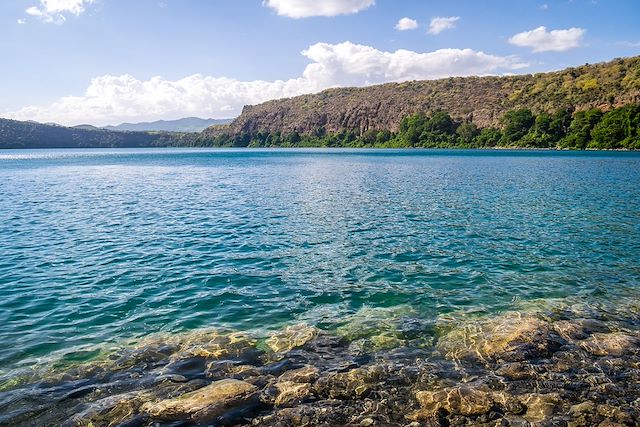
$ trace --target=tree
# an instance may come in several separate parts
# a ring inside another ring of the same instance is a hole
[[[458,139],[459,143],[466,146],[470,146],[474,145],[475,139],[479,132],[478,127],[474,123],[470,122],[465,122],[460,124],[456,130],[456,134],[458,135]]]
[[[425,124],[427,120],[426,116],[420,112],[406,117],[401,121],[400,128],[399,139],[404,142],[406,146],[413,147],[418,146],[420,141],[420,135],[423,133]]]
[[[387,142],[391,140],[392,136],[391,132],[387,130],[383,130],[385,131],[379,131],[376,136],[375,143],[376,146],[383,146],[387,144]]]
[[[638,140],[638,127],[640,120],[640,108],[636,105],[628,105],[624,107],[612,110],[604,114],[601,120],[593,128],[591,132],[592,140],[588,147],[592,148],[605,149],[630,148],[634,148],[637,144]]]
[[[455,131],[455,125],[453,120],[450,115],[446,112],[442,111],[437,111],[425,122],[425,130],[432,133],[438,133],[452,135]]]
[[[502,119],[502,123],[504,127],[503,131],[502,142],[503,145],[516,145],[529,131],[535,121],[535,117],[529,109],[511,110],[505,114]]]
[[[476,146],[481,147],[494,147],[499,144],[502,138],[502,134],[499,129],[493,128],[483,128],[475,139]]]
[[[568,109],[560,109],[553,114],[549,129],[554,141],[557,142],[566,136],[567,133],[572,120],[572,115]]]
[[[598,124],[602,117],[602,113],[599,109],[595,109],[577,112],[574,116],[566,136],[560,142],[561,147],[566,148],[585,149],[591,140],[591,130]]]

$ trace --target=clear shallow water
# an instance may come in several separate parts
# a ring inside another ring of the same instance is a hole
[[[488,313],[506,310],[518,301],[576,296],[587,301],[637,299],[640,275],[640,155],[636,153],[572,153],[489,151],[334,151],[74,150],[0,151],[0,344],[0,370],[33,364],[57,352],[82,346],[109,343],[158,332],[174,332],[221,326],[242,330],[269,329],[302,321],[333,330],[351,317],[385,308],[391,316],[410,315],[427,319],[458,311]]]

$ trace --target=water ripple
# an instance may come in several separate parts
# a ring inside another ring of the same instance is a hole
[[[405,307],[429,320],[452,312],[499,312],[521,301],[575,296],[608,299],[636,297],[640,276],[640,156],[633,153],[596,153],[399,151],[69,150],[3,152],[0,157],[0,343],[0,369],[31,364],[56,351],[138,337],[157,332],[177,332],[204,327],[228,327],[236,329],[274,328],[290,322],[307,321],[328,328],[339,327],[343,319],[366,310]]]

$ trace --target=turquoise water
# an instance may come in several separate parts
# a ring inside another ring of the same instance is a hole
[[[382,311],[389,316],[428,319],[459,312],[495,313],[527,300],[574,297],[590,300],[637,299],[640,275],[640,153],[623,153],[515,151],[259,150],[139,150],[62,150],[0,151],[0,371],[40,363],[53,354],[163,332],[173,333],[207,327],[226,327],[236,330],[273,329],[302,322],[328,329],[338,328],[355,314]]]

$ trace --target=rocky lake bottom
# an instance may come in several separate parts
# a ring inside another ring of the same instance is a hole
[[[201,330],[184,334],[149,336],[137,344],[97,355],[85,363],[59,361],[44,368],[26,371],[0,385],[0,425],[120,426],[400,426],[632,426],[640,424],[640,305],[589,305],[576,301],[548,301],[495,316],[444,317],[433,322],[407,317],[376,319],[360,318],[341,330],[330,332],[306,325],[293,325],[262,337],[240,332]]]

